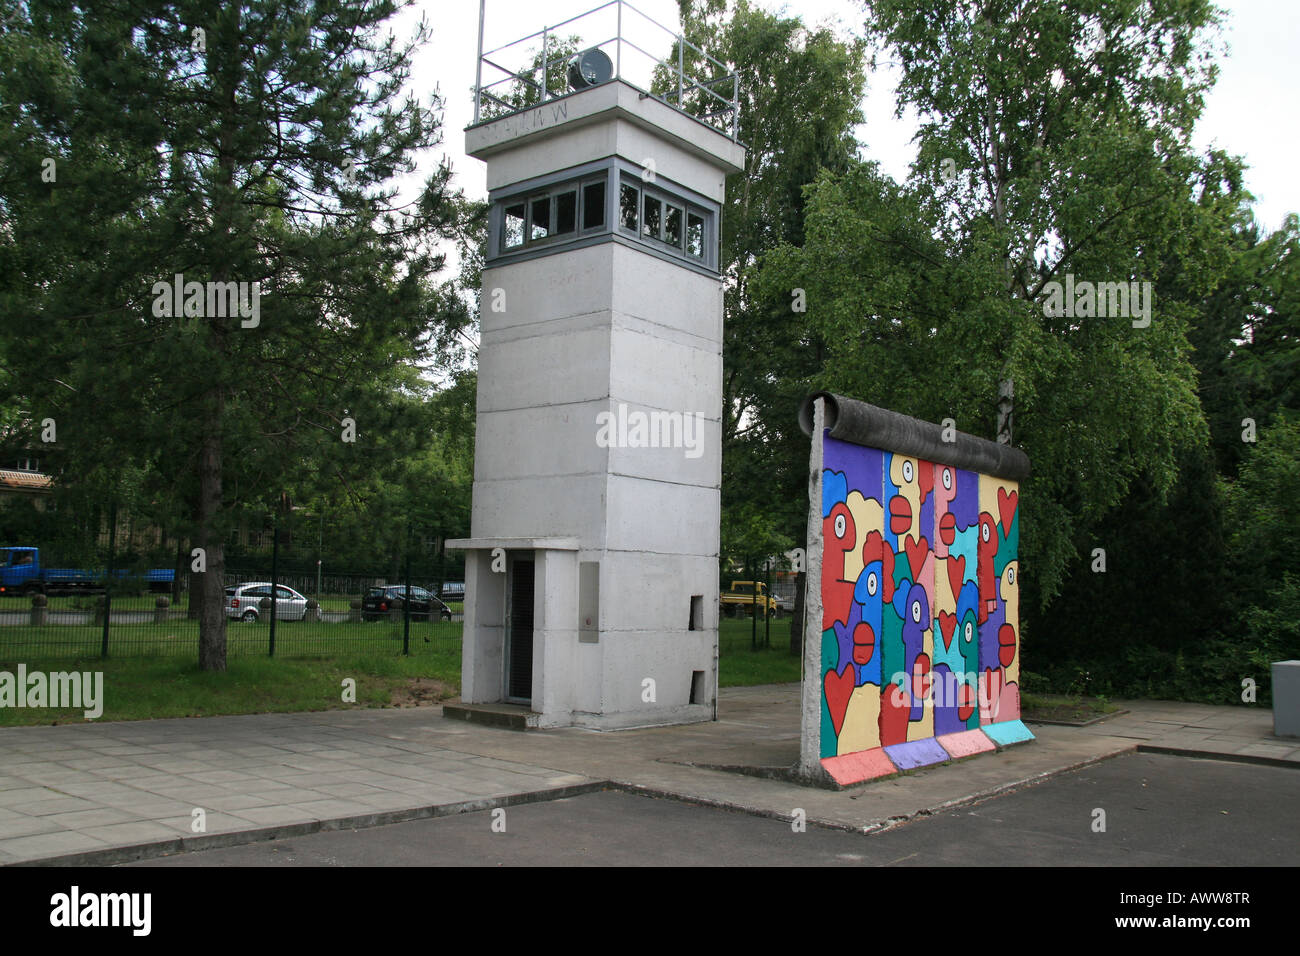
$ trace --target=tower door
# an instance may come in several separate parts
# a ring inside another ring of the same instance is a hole
[[[510,557],[507,566],[507,587],[508,601],[506,621],[507,641],[505,660],[505,697],[509,702],[531,704],[532,688],[534,628],[534,596],[535,562],[531,554],[527,556]]]

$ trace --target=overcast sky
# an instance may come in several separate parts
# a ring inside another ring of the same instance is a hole
[[[1288,212],[1300,212],[1300,179],[1294,167],[1300,141],[1296,117],[1300,114],[1300,77],[1295,61],[1300,52],[1300,3],[1295,0],[1218,0],[1228,11],[1224,36],[1230,51],[1220,62],[1220,77],[1197,129],[1194,144],[1202,150],[1213,144],[1246,158],[1248,187],[1257,198],[1256,216],[1267,230],[1277,229]],[[420,0],[418,5],[433,28],[433,39],[420,53],[412,76],[415,91],[440,89],[446,103],[444,149],[450,157],[460,185],[471,195],[485,196],[483,164],[464,155],[463,128],[472,121],[479,5],[477,0]],[[863,110],[867,121],[858,133],[868,159],[876,160],[894,178],[903,179],[916,152],[910,141],[915,130],[914,119],[894,119],[896,75],[885,68],[870,77]],[[487,0],[485,48],[490,49],[599,6],[602,0]],[[855,0],[801,0],[796,4],[757,0],[757,5],[774,11],[795,12],[810,26],[831,20],[844,30],[860,28],[864,16]],[[635,6],[673,30],[678,29],[676,0],[633,0]],[[639,37],[651,51],[667,56],[672,40],[645,27]]]

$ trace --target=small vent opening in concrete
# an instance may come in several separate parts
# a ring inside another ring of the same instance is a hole
[[[692,672],[689,704],[697,704],[704,703],[704,683],[705,671],[696,670]]]
[[[689,619],[688,630],[695,631],[703,630],[703,595],[693,595],[690,599]]]

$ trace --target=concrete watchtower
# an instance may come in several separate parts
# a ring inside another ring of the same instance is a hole
[[[550,28],[512,45],[541,39],[540,70],[503,71],[497,50],[481,56],[475,122],[466,132],[466,152],[486,162],[492,225],[483,276],[471,538],[448,543],[467,552],[462,701],[461,716],[510,710],[530,726],[612,728],[714,719],[717,682],[723,287],[718,270],[720,214],[726,175],[743,169],[744,150],[735,140],[735,78],[701,82],[686,75],[685,59],[715,65],[688,44],[675,43],[671,62],[653,62],[647,72],[671,92],[654,96],[627,80],[633,44],[623,37],[631,6],[616,0],[585,16],[617,14],[615,37],[565,60],[567,88],[559,89]],[[501,69],[516,98],[507,103],[498,85],[482,81],[486,67]],[[705,101],[719,105],[703,121],[677,107]],[[583,25],[577,17],[560,27],[567,38]]]

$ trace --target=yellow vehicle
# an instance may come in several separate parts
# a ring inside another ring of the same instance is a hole
[[[733,616],[748,615],[757,613],[775,617],[779,610],[779,603],[771,598],[767,592],[767,587],[763,582],[743,581],[733,581],[730,586],[730,590],[721,593],[721,614]],[[754,591],[757,587],[757,597]]]

